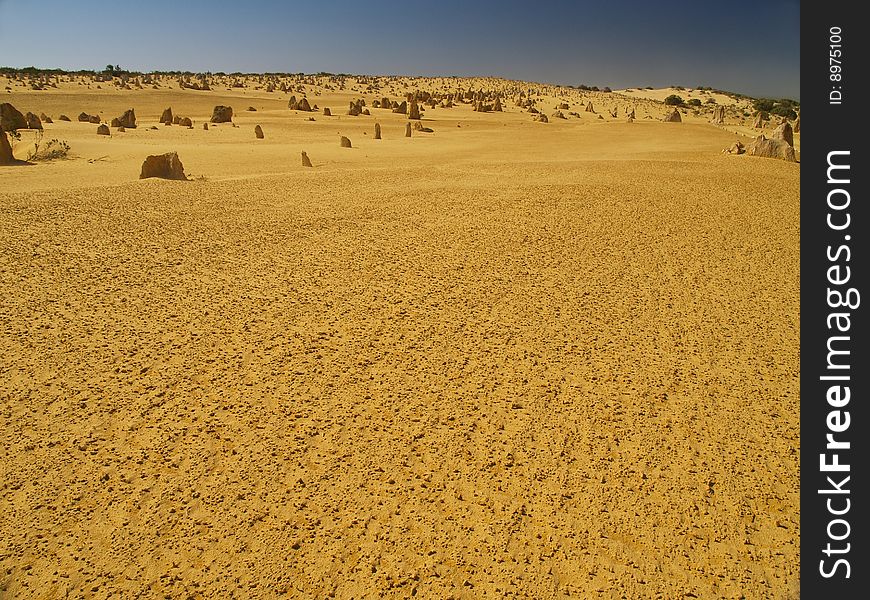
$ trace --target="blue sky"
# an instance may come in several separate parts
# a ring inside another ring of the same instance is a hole
[[[708,2],[616,0],[542,2],[505,0],[458,2],[451,0],[384,2],[376,0],[335,0],[331,2],[255,0],[169,2],[162,0],[131,4],[99,0],[42,0],[37,3],[21,0],[0,0],[0,66],[78,69],[101,69],[110,62],[132,70],[162,70],[270,72],[330,72],[423,75],[490,75],[552,83],[623,87],[679,85],[702,85],[760,96],[799,98],[800,31],[799,0]]]

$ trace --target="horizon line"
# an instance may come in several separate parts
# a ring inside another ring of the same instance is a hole
[[[188,74],[192,75],[205,74],[215,75],[220,74],[227,76],[232,75],[252,76],[257,75],[312,76],[323,75],[327,76],[372,77],[388,77],[464,79],[485,78],[558,87],[565,87],[576,89],[582,86],[599,89],[593,91],[603,91],[604,87],[613,91],[636,89],[664,89],[707,90],[728,95],[735,95],[753,99],[784,99],[800,101],[800,97],[775,96],[771,95],[755,96],[744,92],[729,90],[708,85],[698,85],[670,84],[666,86],[649,86],[639,85],[614,88],[610,85],[580,83],[574,84],[527,80],[495,75],[446,75],[442,74],[434,75],[399,73],[390,74],[384,73],[336,73],[329,71],[306,72],[300,71],[215,71],[211,70],[195,71],[176,69],[167,70],[161,69],[144,70],[118,68],[122,72],[132,74]],[[81,68],[72,70],[59,67],[38,67],[34,65],[19,67],[0,65],[0,72],[7,70],[23,71],[30,69],[37,71],[58,72],[66,74],[89,73],[105,73],[106,69]]]

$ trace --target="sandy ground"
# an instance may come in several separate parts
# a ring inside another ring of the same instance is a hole
[[[625,96],[587,94],[605,119],[583,112],[576,91],[569,100],[582,117],[539,123],[508,101],[505,114],[473,113],[469,105],[425,111],[424,123],[436,131],[403,138],[405,118],[376,108],[368,118],[343,115],[360,90],[326,90],[311,100],[341,116],[290,112],[285,94],[251,90],[100,90],[72,84],[40,93],[15,86],[2,100],[56,118],[44,135],[69,140],[73,158],[0,170],[0,598],[742,598],[797,598],[799,579],[799,164],[722,153],[736,134],[689,115],[683,124],[660,123],[664,105],[638,101],[638,121],[624,123]],[[100,112],[107,121],[134,106],[140,128],[99,138],[94,124],[57,122],[59,113]],[[137,180],[145,155],[176,150],[193,181]],[[200,129],[215,104],[233,105],[236,125]],[[194,128],[152,126],[165,106],[196,121]],[[33,134],[24,132],[14,151],[23,159]],[[316,168],[301,167],[300,151],[307,150]],[[384,140],[372,140],[374,121],[382,124]],[[339,149],[339,134],[350,137],[353,149]],[[548,115],[560,96],[542,102]]]

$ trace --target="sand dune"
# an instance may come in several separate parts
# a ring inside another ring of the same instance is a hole
[[[71,159],[0,168],[0,384],[3,443],[0,484],[0,595],[18,598],[176,597],[181,598],[634,598],[797,598],[799,565],[799,164],[720,152],[740,137],[703,113],[665,124],[661,102],[543,87],[537,106],[548,116],[564,101],[566,118],[540,123],[506,96],[503,113],[474,111],[471,104],[425,109],[420,123],[434,131],[403,136],[408,116],[372,107],[372,100],[451,84],[451,80],[396,80],[366,93],[371,83],[303,86],[316,112],[289,111],[287,92],[215,84],[209,92],[176,88],[119,90],[71,81],[41,92],[13,81],[5,98],[21,110],[52,116],[43,136],[70,142]],[[138,180],[144,156],[177,151],[191,181]],[[84,111],[110,120],[134,108],[138,127],[97,137],[95,124],[57,120]],[[218,104],[233,106],[235,122],[202,127]],[[157,123],[168,106],[193,120],[193,129]],[[371,116],[343,114],[357,98],[365,98]],[[22,159],[36,134],[24,130],[14,152]],[[466,88],[493,89],[497,82],[458,80]],[[300,151],[308,153],[314,168],[302,167]]]

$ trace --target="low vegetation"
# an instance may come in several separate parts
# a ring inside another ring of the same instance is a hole
[[[70,150],[70,146],[65,140],[51,139],[45,142],[39,138],[35,143],[33,148],[29,151],[26,160],[30,162],[42,162],[66,158]]]

